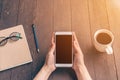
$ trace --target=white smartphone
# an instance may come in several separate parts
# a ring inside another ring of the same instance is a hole
[[[72,67],[73,61],[73,57],[72,42],[72,32],[56,32],[55,35],[55,41],[56,45],[55,54],[55,66],[58,67]]]

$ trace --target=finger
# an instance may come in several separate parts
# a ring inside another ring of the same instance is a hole
[[[80,46],[78,46],[76,41],[74,41],[73,44],[74,54],[78,52],[79,49],[77,48]]]
[[[73,32],[73,45],[75,43],[78,47],[79,45],[77,38],[75,34],[75,32]],[[74,43],[74,41],[75,41],[75,42]]]
[[[52,36],[52,44],[56,43],[55,42],[55,33],[53,31]]]
[[[75,32],[73,32],[73,40],[76,41],[77,41],[77,38]]]
[[[51,39],[51,43],[49,44],[51,44],[48,54],[53,54],[55,50],[55,46],[54,37],[54,33],[53,31]]]
[[[50,48],[55,44],[54,36],[54,32],[53,31],[51,39]]]
[[[76,41],[75,40],[73,45],[74,49],[74,54],[73,52],[74,55],[79,54],[83,54],[81,49],[79,45],[78,45]]]
[[[55,44],[53,43],[49,51],[49,54],[53,54],[55,50]]]
[[[79,45],[77,38],[75,34],[75,32],[73,32],[73,41],[77,41],[75,42]]]

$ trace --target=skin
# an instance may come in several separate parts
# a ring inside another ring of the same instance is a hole
[[[84,57],[82,51],[80,47],[76,36],[74,32],[73,34],[73,47],[74,51],[73,55],[74,53],[74,58],[73,67],[72,67],[76,73],[78,80],[92,80],[92,79],[84,63]]]
[[[91,78],[87,69],[84,63],[84,57],[82,51],[80,47],[77,39],[75,33],[73,33],[73,46],[74,54],[73,52],[74,57],[73,66],[72,67],[76,73],[78,80],[92,80],[92,78]],[[38,73],[34,79],[35,80],[44,80],[42,79],[47,80],[51,73],[56,69],[55,65],[55,61],[53,60],[55,60],[54,53],[55,49],[54,34],[53,34],[51,43],[51,47],[46,57],[46,59],[45,63],[42,68]]]

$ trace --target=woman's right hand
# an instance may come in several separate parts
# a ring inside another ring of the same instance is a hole
[[[73,68],[74,70],[80,66],[82,66],[83,65],[84,67],[84,57],[82,51],[80,47],[76,36],[74,32],[73,33],[73,55],[74,55]]]
[[[73,52],[74,55],[73,68],[77,75],[78,80],[92,80],[92,79],[84,63],[84,57],[82,51],[80,47],[77,39],[75,33],[73,33],[73,46],[74,54]]]

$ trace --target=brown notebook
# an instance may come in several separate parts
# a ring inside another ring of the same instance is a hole
[[[0,46],[0,71],[1,71],[11,68],[24,64],[31,62],[32,62],[32,58],[30,52],[27,41],[24,30],[22,25],[20,25],[10,28],[2,30],[0,30],[0,37],[4,36],[7,37],[13,32],[19,32],[21,35],[22,39],[20,39],[17,41],[12,41],[8,40],[6,44],[4,46]]]

